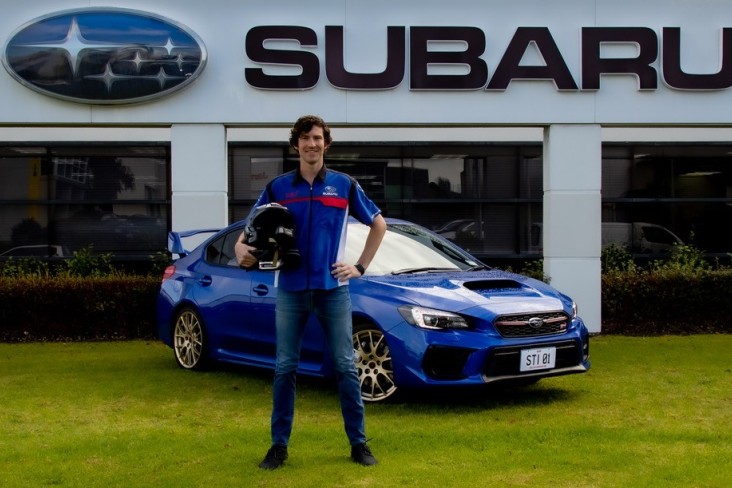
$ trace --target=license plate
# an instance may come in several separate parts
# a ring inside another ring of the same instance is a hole
[[[546,348],[527,349],[521,351],[520,371],[522,372],[545,369],[550,369],[555,367],[556,353],[556,347],[548,347]]]

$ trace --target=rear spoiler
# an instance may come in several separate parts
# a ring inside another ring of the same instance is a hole
[[[210,228],[208,229],[202,229],[176,232],[171,230],[168,234],[168,251],[173,254],[178,254],[180,258],[185,256],[191,252],[192,250],[186,249],[182,241],[185,238],[204,233],[216,233],[222,229],[216,228]]]

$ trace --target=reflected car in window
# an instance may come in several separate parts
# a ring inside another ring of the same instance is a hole
[[[588,330],[578,314],[574,301],[547,284],[528,277],[488,267],[455,244],[418,225],[403,220],[387,219],[388,229],[379,250],[363,277],[351,280],[354,359],[360,379],[364,401],[383,401],[401,390],[475,386],[505,382],[532,383],[546,377],[587,372],[590,367]],[[219,231],[209,230],[169,233],[169,251],[180,257],[165,270],[157,302],[157,321],[160,339],[172,349],[179,367],[194,370],[220,362],[275,369],[275,305],[277,272],[241,269],[236,262],[233,247],[244,226],[243,220]],[[334,374],[321,328],[314,318],[307,324],[299,370],[300,374],[326,377]],[[356,263],[369,229],[353,220],[349,224],[345,261]],[[214,233],[189,252],[183,243],[189,238],[201,237],[201,233]]]
[[[471,219],[456,219],[448,222],[442,226],[433,231],[437,233],[443,237],[452,241],[455,241],[456,237],[459,233],[476,226],[475,220]]]
[[[0,253],[0,258],[60,258],[70,256],[70,252],[66,247],[59,245],[31,245],[19,246],[12,248]]]

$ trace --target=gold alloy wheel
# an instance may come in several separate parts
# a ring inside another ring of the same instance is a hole
[[[187,369],[196,369],[202,367],[204,356],[204,333],[201,321],[197,313],[190,309],[184,309],[179,314],[175,324],[173,335],[175,357],[180,367]]]
[[[375,402],[384,400],[396,392],[397,387],[393,380],[393,365],[389,348],[381,331],[369,325],[354,326],[353,341],[355,355],[354,360],[361,386],[361,393],[364,401]]]

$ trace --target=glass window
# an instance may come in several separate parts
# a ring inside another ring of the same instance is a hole
[[[236,232],[231,232],[217,239],[207,247],[205,256],[206,262],[214,265],[239,267],[235,254],[234,247],[242,231],[234,231]]]
[[[325,159],[328,166],[353,175],[382,209],[385,216],[407,219],[434,230],[464,247],[483,260],[540,256],[542,251],[543,207],[543,171],[542,148],[540,144],[510,145],[474,144],[339,145],[335,142]],[[712,255],[725,256],[732,251],[732,147],[720,145],[616,145],[603,146],[602,175],[602,216],[604,237],[617,240],[620,233],[634,253],[659,257],[666,253],[674,239],[693,244]],[[264,185],[252,185],[256,178],[268,179],[276,173],[294,168],[297,163],[296,155],[283,144],[279,147],[261,148],[236,147],[232,149],[232,174],[237,175],[233,183],[231,215],[243,219]]]
[[[170,204],[168,176],[170,160],[168,146],[68,146],[25,147],[0,146],[0,252],[20,246],[43,245],[56,246],[68,253],[91,246],[94,252],[110,252],[118,256],[146,256],[164,250],[166,246]]]
[[[624,245],[636,254],[662,255],[667,254],[674,240],[678,239],[712,255],[727,258],[732,248],[732,147],[720,145],[690,145],[640,146],[609,146],[603,148],[602,188],[603,192],[602,221],[605,235],[610,224],[623,224],[627,231],[623,241]]]
[[[52,214],[49,218],[48,235],[50,241],[64,246],[72,252],[92,245],[94,252],[112,253],[116,255],[148,255],[155,252],[164,251],[167,245],[167,232],[168,226],[167,205],[118,205],[91,204],[69,205],[52,205]]]
[[[0,204],[0,254],[11,249],[17,249],[13,254],[18,255],[18,248],[27,249],[27,246],[37,245],[54,244],[48,241],[48,208],[42,205],[8,204]]]
[[[463,246],[482,259],[497,257],[539,256],[541,245],[531,243],[531,226],[542,222],[542,145],[506,146],[479,144],[432,145],[426,144],[398,145],[341,145],[335,142],[326,155],[326,166],[344,172],[356,178],[369,196],[379,205],[385,216],[405,219],[434,230]],[[233,221],[245,218],[265,184],[275,175],[295,168],[298,161],[294,153],[284,144],[278,147],[263,148],[259,147],[233,146],[229,149],[232,179],[230,215]],[[259,185],[252,184],[256,175],[262,175]],[[262,164],[270,164],[262,171]]]

